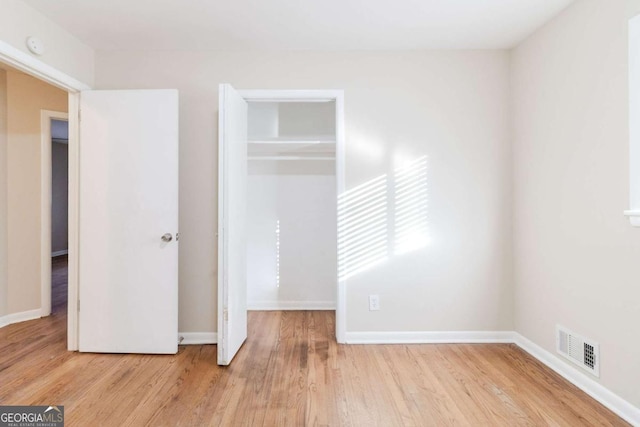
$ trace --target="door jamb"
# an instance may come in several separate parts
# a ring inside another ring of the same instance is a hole
[[[69,138],[69,250],[68,305],[67,338],[67,349],[71,351],[78,351],[78,288],[79,230],[78,225],[79,199],[79,100],[81,91],[91,89],[88,85],[37,59],[5,42],[0,40],[0,61],[34,77],[68,92],[69,96],[68,108]]]
[[[238,90],[239,94],[247,101],[276,102],[288,101],[311,102],[331,101],[335,100],[336,104],[336,175],[337,197],[345,191],[345,138],[344,115],[344,90]],[[346,281],[340,277],[336,270],[337,297],[336,302],[336,342],[341,343],[346,343],[346,318],[347,314],[346,297]]]

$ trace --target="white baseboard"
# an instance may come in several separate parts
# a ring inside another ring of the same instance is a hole
[[[514,333],[514,343],[545,365],[560,375],[629,423],[635,426],[640,426],[640,409],[620,397],[587,375],[577,370],[576,368],[562,360],[557,356],[546,350],[518,333]]]
[[[346,332],[346,344],[417,344],[440,343],[513,343],[514,339],[514,333],[510,331],[421,331],[409,332],[405,331],[391,332]]]
[[[51,253],[51,257],[55,257],[64,255],[68,255],[68,249],[64,250],[62,250],[53,252]]]
[[[248,310],[262,311],[285,310],[336,310],[336,301],[249,301],[247,305]]]
[[[0,317],[0,328],[8,325],[30,320],[38,319],[42,317],[42,309],[36,309],[27,311],[10,314]]]
[[[178,345],[194,345],[213,344],[217,344],[217,333],[209,332],[179,332],[179,338],[182,338]]]

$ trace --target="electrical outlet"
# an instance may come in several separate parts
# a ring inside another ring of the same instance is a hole
[[[369,310],[372,311],[376,311],[380,310],[380,305],[379,296],[377,295],[369,295]]]

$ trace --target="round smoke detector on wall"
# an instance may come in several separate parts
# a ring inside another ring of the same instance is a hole
[[[40,39],[36,37],[31,36],[26,39],[26,44],[30,52],[37,55],[42,55],[44,52],[44,44]]]

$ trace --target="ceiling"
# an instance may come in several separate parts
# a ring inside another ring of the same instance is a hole
[[[23,0],[93,48],[101,50],[371,50],[448,49],[501,49],[513,47],[575,0],[107,0]]]

